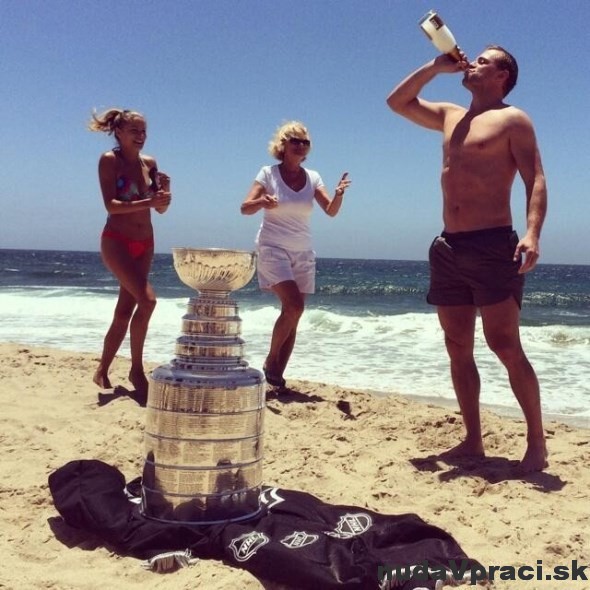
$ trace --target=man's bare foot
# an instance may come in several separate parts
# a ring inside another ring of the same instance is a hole
[[[516,470],[520,474],[526,474],[541,471],[547,467],[548,467],[548,454],[544,440],[542,443],[529,443],[527,449],[523,458]]]
[[[467,439],[466,439],[454,447],[440,454],[441,458],[477,457],[482,458],[486,455],[483,446],[483,444],[481,440],[473,442]]]
[[[273,387],[282,389],[286,387],[286,382],[282,375],[276,372],[269,368],[268,358],[264,361],[263,370],[267,384]]]
[[[143,394],[147,394],[148,388],[148,381],[143,370],[131,370],[128,377],[131,383],[137,392]]]
[[[99,368],[95,373],[93,377],[93,382],[99,387],[103,389],[112,389],[112,386],[107,374]]]

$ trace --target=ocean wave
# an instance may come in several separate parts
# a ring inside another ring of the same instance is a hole
[[[585,307],[586,308],[590,307],[590,294],[582,293],[573,293],[563,294],[548,292],[540,292],[526,293],[525,290],[524,303],[532,305],[542,307],[569,308]]]
[[[590,346],[590,331],[587,333],[578,334],[564,331],[555,331],[550,337],[551,343],[560,346]]]
[[[359,315],[309,307],[300,320],[296,346],[286,375],[287,379],[303,379],[386,393],[395,392],[454,399],[443,335],[436,314],[415,312],[395,315]],[[0,325],[0,340],[99,353],[105,333],[111,320],[116,299],[113,293],[76,292],[73,288],[69,291],[46,289],[44,297],[25,291],[18,293],[0,291],[0,306],[3,310],[3,321]],[[528,356],[537,372],[543,393],[544,411],[577,414],[590,409],[590,390],[587,384],[587,368],[590,364],[590,326],[553,326],[523,326],[522,339]],[[160,299],[152,318],[145,349],[146,361],[167,362],[174,356],[175,342],[180,335],[181,319],[186,312],[187,298]],[[250,305],[240,302],[241,330],[246,360],[255,368],[261,368],[267,353],[272,330],[280,311],[277,305]],[[476,333],[476,357],[482,380],[482,402],[517,407],[504,368],[486,345],[479,321]],[[129,357],[129,343],[127,338],[119,354]]]
[[[409,286],[403,286],[388,284],[380,284],[369,283],[357,285],[345,285],[331,284],[318,286],[317,293],[321,295],[339,295],[359,297],[369,296],[367,297],[399,295],[419,295],[425,293],[425,289]]]
[[[48,278],[53,278],[58,277],[61,279],[73,280],[84,277],[88,274],[83,271],[77,271],[66,269],[52,269],[48,270],[41,270],[29,271],[26,275],[37,279]]]

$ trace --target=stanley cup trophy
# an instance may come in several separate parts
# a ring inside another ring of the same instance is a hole
[[[182,323],[182,334],[176,341],[176,357],[168,364],[155,368],[150,379],[144,440],[145,461],[142,482],[142,512],[144,516],[163,522],[206,524],[245,520],[259,513],[259,495],[262,484],[263,430],[265,404],[264,376],[243,360],[243,341],[240,337],[241,323],[236,302],[229,298],[229,293],[248,284],[255,271],[255,253],[235,250],[174,248],[173,255],[175,270],[185,284],[198,291],[198,296],[190,299]]]

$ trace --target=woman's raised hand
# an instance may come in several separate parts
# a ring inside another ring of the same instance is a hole
[[[278,198],[273,195],[269,195],[265,193],[260,198],[260,203],[263,209],[272,209],[278,207]]]

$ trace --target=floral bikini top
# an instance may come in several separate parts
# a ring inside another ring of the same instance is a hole
[[[156,186],[155,180],[157,171],[155,167],[149,170],[144,160],[140,158],[142,167],[142,171],[146,184],[149,188],[144,192],[140,192],[138,185],[135,181],[132,181],[124,175],[118,176],[116,183],[117,193],[117,199],[124,202],[136,201],[151,197],[155,190]]]

